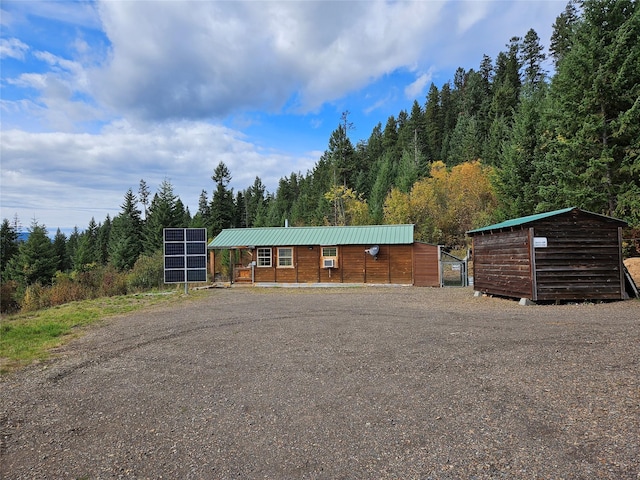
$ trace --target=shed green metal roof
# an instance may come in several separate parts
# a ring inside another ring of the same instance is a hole
[[[414,242],[413,236],[414,226],[411,224],[407,225],[346,226],[294,227],[237,228],[224,230],[208,244],[208,248],[216,249],[264,246],[281,246],[324,245],[328,246],[349,245],[402,244],[410,244]]]
[[[619,222],[621,224],[627,224],[624,221],[610,217],[582,210],[576,207],[571,207],[553,211],[537,214],[512,219],[499,223],[468,231],[467,234],[472,234],[495,230],[497,230],[530,224],[543,219],[567,213],[574,210],[581,211],[590,215],[596,216],[609,221]]]

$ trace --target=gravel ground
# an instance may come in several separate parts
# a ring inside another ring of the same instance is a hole
[[[499,478],[546,479],[640,479],[640,301],[586,304],[520,306],[516,301],[472,295],[471,289],[369,288],[281,289],[239,288],[209,291],[205,297],[176,307],[165,307],[111,319],[63,349],[57,359],[5,377],[0,382],[1,477],[8,479],[142,478],[159,479],[387,479],[476,479]]]

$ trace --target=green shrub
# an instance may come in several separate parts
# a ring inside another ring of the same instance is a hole
[[[140,256],[135,263],[133,268],[127,276],[127,286],[134,291],[140,291],[148,289],[161,288],[163,284],[164,268],[164,257],[162,251],[159,251],[150,256],[146,255]]]

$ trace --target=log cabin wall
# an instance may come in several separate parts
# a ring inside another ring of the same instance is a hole
[[[360,245],[350,245],[348,246],[343,246],[339,248],[339,266],[341,269],[343,283],[365,283],[365,257],[369,255],[365,251],[367,247]]]
[[[397,245],[390,249],[389,270],[389,283],[394,284],[413,284],[413,245]]]
[[[277,267],[278,261],[277,256],[278,248],[272,247],[272,267],[255,267],[254,276],[256,283],[363,283],[390,284],[413,284],[413,260],[412,245],[382,245],[376,259],[365,251],[369,245],[350,245],[346,246],[338,246],[338,255],[336,267],[331,269],[321,267],[321,246],[301,246],[293,247],[294,253],[294,266],[290,268]]]
[[[534,226],[536,237],[546,238],[547,246],[543,248],[535,248],[535,269],[537,289],[537,300],[620,299],[624,299],[624,280],[622,276],[621,240],[621,227],[592,216],[580,212],[539,221]]]
[[[320,254],[321,248],[318,246],[305,246],[303,247],[296,247],[295,252],[297,276],[297,282],[302,283],[316,283],[320,281]]]
[[[519,229],[512,231],[489,233],[473,236],[473,252],[474,288],[481,292],[512,297],[534,298],[531,264],[529,229]]]
[[[379,251],[376,257],[366,254],[364,258],[365,278],[365,283],[380,284],[390,283],[390,249],[388,245],[380,245]]]

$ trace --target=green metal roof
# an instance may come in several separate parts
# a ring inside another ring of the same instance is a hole
[[[236,228],[224,230],[208,244],[209,248],[216,249],[256,246],[280,246],[323,245],[329,246],[348,245],[401,244],[410,244],[414,242],[413,236],[414,226],[410,224],[406,225],[347,226],[297,227]]]
[[[468,231],[467,234],[471,234],[520,226],[528,224],[547,218],[567,213],[575,210],[599,217],[603,219],[624,224],[627,222],[610,217],[582,210],[576,207],[570,207],[568,208],[537,214],[522,217],[508,220],[503,222]]]

